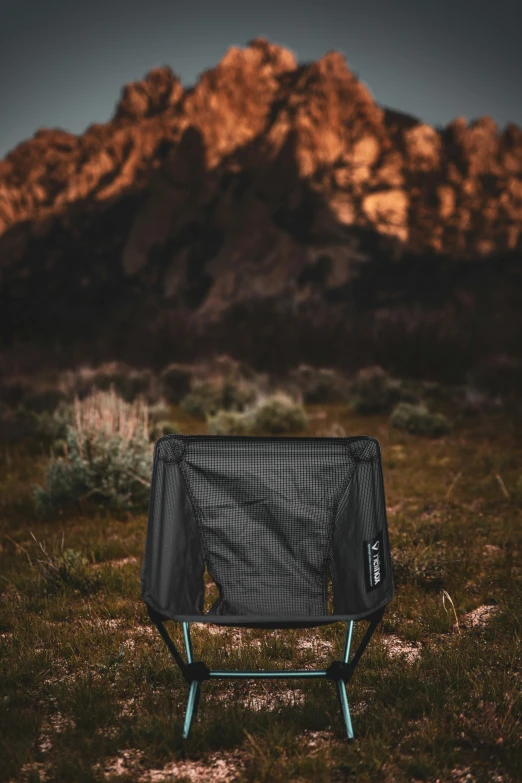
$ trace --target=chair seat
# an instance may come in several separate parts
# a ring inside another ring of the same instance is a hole
[[[220,597],[207,613],[219,624],[277,623],[314,624],[365,617],[393,598],[393,588],[379,442],[367,436],[347,438],[300,438],[193,435],[171,435],[158,439],[155,450],[146,550],[142,572],[142,596],[153,608],[171,619],[190,618],[191,622],[206,622],[204,568],[215,582]],[[332,582],[333,612],[328,612],[328,582]]]

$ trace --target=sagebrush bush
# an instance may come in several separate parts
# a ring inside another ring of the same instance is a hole
[[[219,410],[214,416],[209,416],[207,420],[208,433],[216,435],[241,435],[248,434],[252,428],[252,416],[251,414],[234,411]]]
[[[255,386],[241,382],[236,382],[229,380],[225,380],[222,389],[222,401],[224,410],[235,411],[243,411],[248,407],[254,403],[258,395]]]
[[[215,415],[222,406],[222,387],[214,383],[205,381],[195,385],[192,389],[181,401],[181,406],[184,411],[195,418],[205,419],[206,415]]]
[[[448,433],[451,428],[451,424],[447,417],[442,414],[432,413],[428,409],[424,404],[399,403],[393,411],[390,418],[390,425],[400,430],[415,434],[425,435],[431,437],[437,437]]]
[[[35,488],[35,499],[38,511],[46,513],[87,500],[112,509],[146,508],[148,504],[153,451],[150,441],[147,406],[141,398],[130,404],[117,396],[112,387],[109,392],[98,392],[83,400],[75,399],[73,423],[67,425],[64,441],[58,441],[47,471],[46,486]],[[62,454],[56,454],[59,447]]]
[[[360,370],[351,386],[350,393],[350,406],[356,413],[365,414],[388,412],[400,399],[400,390],[401,382],[391,378],[389,374],[380,367],[372,366]]]
[[[348,384],[345,378],[335,370],[326,368],[316,368],[306,365],[301,365],[296,369],[290,372],[290,378],[295,381],[303,396],[303,401],[307,404],[316,404],[345,402],[348,397]]]
[[[205,381],[195,384],[191,391],[182,399],[181,406],[184,411],[197,418],[205,419],[206,417],[216,415],[219,410],[223,410],[241,412],[255,400],[257,395],[255,388],[245,383],[235,383],[229,380],[223,381]]]
[[[253,426],[256,430],[270,434],[279,434],[287,432],[296,432],[304,430],[307,425],[307,419],[305,411],[302,405],[283,392],[276,393],[260,401],[252,411],[252,420]]]

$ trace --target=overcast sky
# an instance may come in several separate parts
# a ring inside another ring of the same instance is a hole
[[[495,119],[501,130],[510,120],[522,126],[522,42],[518,17],[522,0],[334,0],[241,0],[141,0],[0,0],[0,157],[41,127],[60,127],[79,134],[92,122],[106,122],[112,114],[123,84],[142,78],[150,68],[168,64],[186,87],[194,84],[203,70],[215,66],[231,45],[242,46],[259,35],[292,50],[299,61],[316,60],[329,50],[341,51],[380,105],[408,112],[433,125],[445,125],[459,115],[469,120],[488,114]]]

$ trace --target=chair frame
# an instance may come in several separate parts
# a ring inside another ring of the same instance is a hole
[[[209,679],[270,679],[293,678],[307,679],[316,678],[335,681],[341,711],[348,740],[353,740],[354,736],[346,687],[352,676],[355,668],[360,659],[385,611],[384,606],[363,619],[370,623],[357,649],[350,660],[350,654],[353,634],[354,620],[347,621],[342,658],[339,662],[334,660],[326,670],[210,670],[203,661],[194,661],[189,622],[182,622],[183,632],[187,662],[185,662],[164,625],[165,618],[147,605],[151,621],[155,625],[189,686],[189,692],[183,730],[183,740],[188,738],[198,708],[202,681]]]

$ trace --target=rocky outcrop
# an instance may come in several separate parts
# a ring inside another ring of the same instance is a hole
[[[274,324],[295,322],[294,350],[303,339],[299,324],[307,314],[317,354],[336,318],[356,324],[358,307],[367,305],[353,293],[385,284],[381,299],[389,303],[392,289],[408,287],[411,302],[419,306],[420,289],[410,288],[411,259],[442,259],[437,267],[460,279],[458,269],[489,259],[517,254],[522,248],[522,130],[512,123],[501,132],[487,116],[469,124],[460,117],[443,129],[435,129],[410,116],[379,106],[339,53],[330,52],[315,63],[299,64],[291,52],[260,37],[243,49],[232,47],[216,67],[205,72],[193,88],[185,90],[169,67],[156,68],[142,80],[124,87],[111,122],[90,126],[81,136],[43,128],[0,161],[0,319],[6,342],[37,337],[59,346],[71,340],[112,353],[127,350],[131,332],[136,345],[154,343],[156,351],[184,353],[219,340],[228,348],[244,312],[251,313],[248,330],[257,329],[256,352],[266,330],[265,317]],[[475,295],[459,293],[456,300],[471,302]],[[241,336],[244,351],[253,350],[246,335]],[[400,317],[407,322],[413,304]]]

